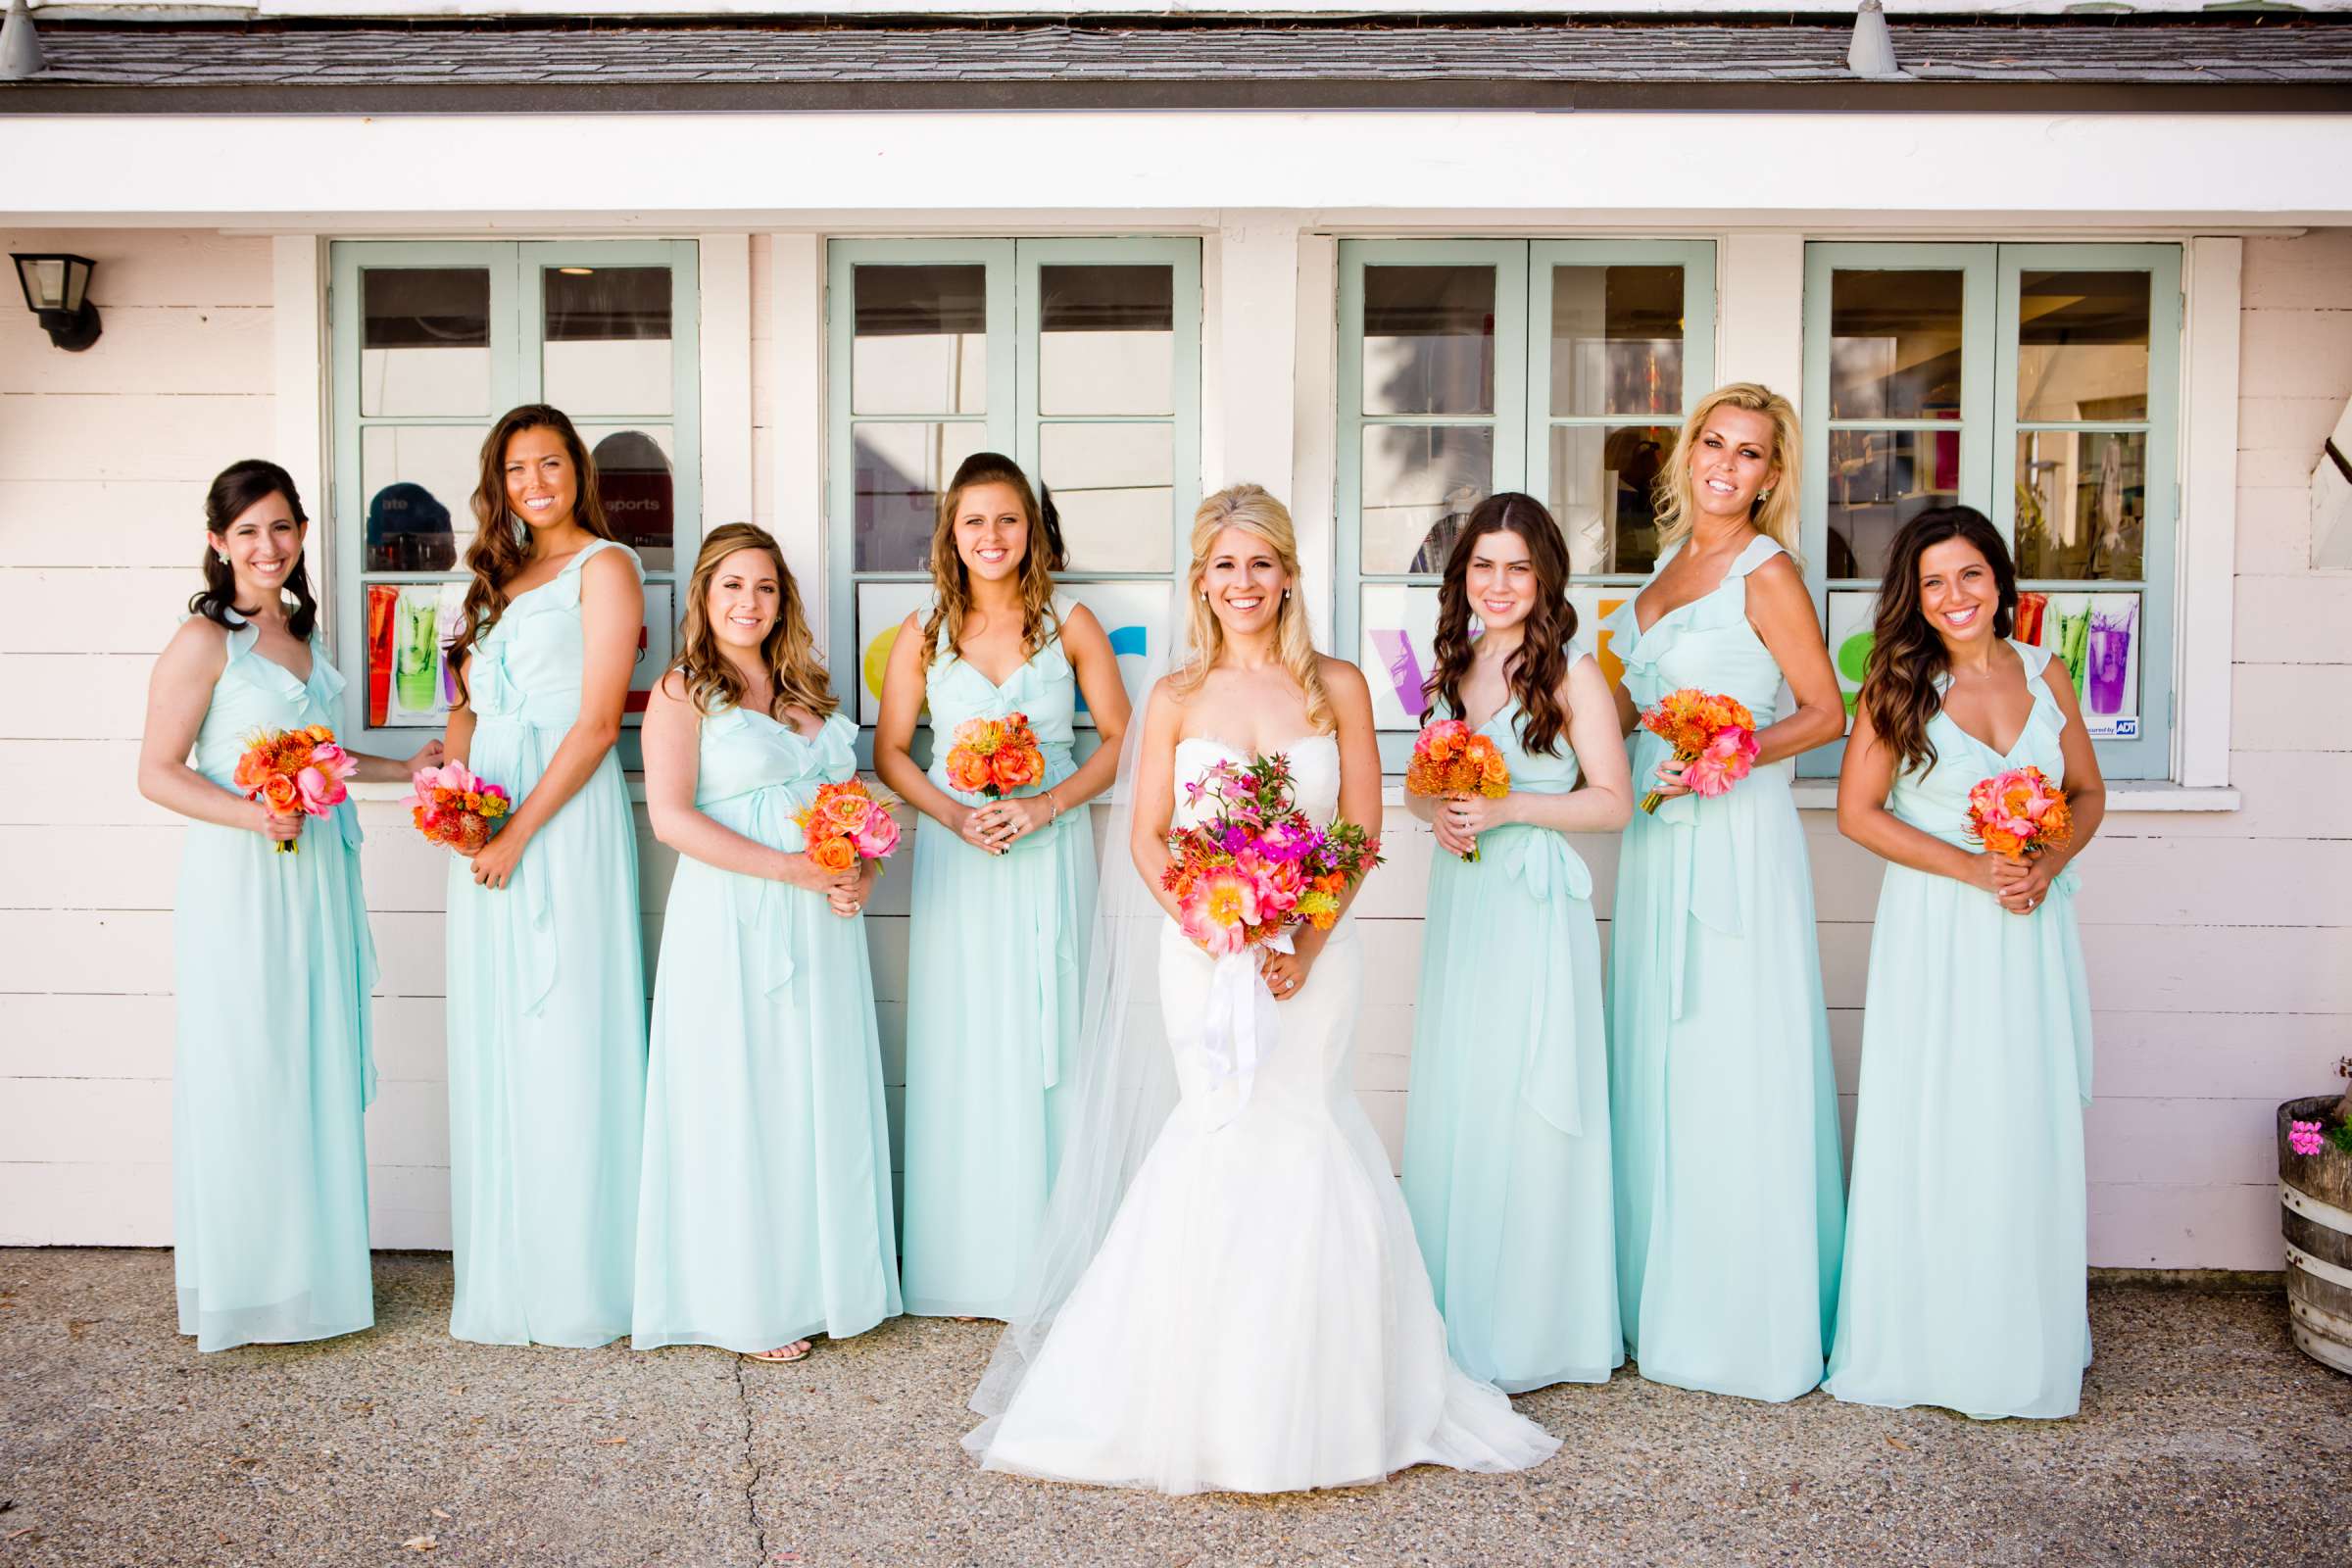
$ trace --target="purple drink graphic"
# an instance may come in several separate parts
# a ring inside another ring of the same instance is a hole
[[[1417,720],[1425,714],[1428,705],[1423,690],[1425,675],[1408,638],[1402,629],[1371,629],[1369,635],[1404,712]]]
[[[2130,663],[2130,651],[2137,606],[2133,602],[2121,612],[2095,612],[2090,614],[2086,649],[2088,701],[2092,713],[2110,715],[2122,711]]]

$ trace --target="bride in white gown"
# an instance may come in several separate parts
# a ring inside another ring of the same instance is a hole
[[[1354,665],[1315,655],[1293,585],[1298,564],[1288,512],[1261,488],[1241,485],[1204,501],[1196,518],[1186,610],[1193,659],[1155,686],[1122,766],[1114,832],[1132,825],[1133,871],[1109,855],[1089,985],[1079,1112],[1057,1181],[1039,1267],[972,1405],[989,1419],[964,1440],[986,1467],[1051,1479],[1163,1490],[1269,1493],[1371,1483],[1420,1462],[1497,1472],[1540,1464],[1559,1443],[1453,1365],[1402,1198],[1352,1089],[1352,1054],[1365,958],[1348,915],[1327,934],[1300,927],[1296,952],[1253,956],[1262,972],[1238,1009],[1212,1002],[1213,960],[1182,935],[1160,883],[1167,826],[1195,819],[1192,785],[1216,764],[1280,752],[1292,761],[1296,803],[1313,818],[1379,822],[1380,777],[1368,690]],[[1156,981],[1157,1016],[1141,991]]]

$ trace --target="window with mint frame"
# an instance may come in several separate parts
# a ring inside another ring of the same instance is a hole
[[[1985,513],[2017,558],[2022,598],[2017,634],[2065,660],[2108,778],[2162,781],[2172,770],[2181,318],[2180,247],[2169,244],[1885,244],[1837,242],[1807,246],[1802,556],[1850,713],[1858,692],[1886,550],[1899,526],[1930,507],[1962,503]],[[1800,758],[1800,774],[1834,777],[1842,743]]]
[[[1705,240],[1344,240],[1339,249],[1339,401],[1335,647],[1362,664],[1373,687],[1384,767],[1400,771],[1424,713],[1418,688],[1430,665],[1429,642],[1446,551],[1478,501],[1498,491],[1523,490],[1546,504],[1569,541],[1580,642],[1615,668],[1597,621],[1644,581],[1656,553],[1651,480],[1670,450],[1689,404],[1715,384],[1715,244]]]
[[[897,627],[931,601],[927,555],[939,495],[968,454],[994,450],[1013,458],[1055,508],[1068,557],[1056,588],[1096,612],[1127,668],[1138,668],[1165,612],[1169,584],[1183,567],[1186,533],[1200,499],[1200,248],[1196,238],[1110,237],[1075,239],[836,240],[827,246],[829,660],[864,729],[877,720],[881,681]]]
[[[701,537],[698,249],[693,241],[352,242],[331,245],[328,313],[331,338],[332,514],[345,731],[367,749],[402,756],[445,724],[450,682],[443,656],[465,591],[481,444],[497,417],[519,403],[550,402],[570,416],[597,464],[607,516],[645,564],[646,619],[629,698],[629,724],[674,651],[679,593]],[[623,738],[624,761],[637,765],[637,737]]]

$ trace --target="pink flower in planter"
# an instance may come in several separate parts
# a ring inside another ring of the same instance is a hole
[[[2292,1120],[2290,1124],[2289,1137],[2289,1147],[2294,1153],[2304,1156],[2318,1155],[2324,1147],[2321,1123],[2317,1121]]]

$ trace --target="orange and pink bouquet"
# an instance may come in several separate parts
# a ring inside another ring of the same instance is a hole
[[[1684,765],[1683,782],[1693,794],[1709,798],[1721,796],[1749,773],[1759,750],[1752,711],[1734,698],[1683,688],[1669,693],[1640,716],[1643,727],[1666,740]],[[1640,802],[1644,812],[1655,813],[1664,796],[1654,789]]]
[[[399,803],[411,807],[413,824],[431,842],[469,858],[481,851],[514,808],[505,789],[474,776],[463,763],[453,761],[419,770],[413,775],[413,792]]]
[[[1979,782],[1969,793],[1970,833],[1984,844],[1987,852],[2024,859],[2068,843],[2072,834],[2071,809],[2063,793],[2035,766],[2009,769]]]
[[[946,764],[950,784],[960,791],[981,794],[993,801],[1043,781],[1045,763],[1039,742],[1024,713],[1015,712],[1001,718],[973,718],[956,726]]]
[[[1507,761],[1494,742],[1458,719],[1441,719],[1427,724],[1416,738],[1405,777],[1406,792],[1421,797],[1463,798],[1475,796],[1497,799],[1509,794],[1510,774]],[[1480,858],[1475,850],[1460,857],[1464,861],[1475,861]]]
[[[1345,891],[1381,861],[1378,841],[1363,826],[1340,820],[1317,827],[1295,806],[1290,763],[1285,756],[1272,753],[1246,765],[1222,761],[1187,788],[1191,805],[1213,797],[1219,808],[1214,816],[1169,834],[1171,861],[1163,875],[1163,887],[1178,899],[1184,934],[1212,956],[1222,957],[1269,941],[1302,921],[1327,931],[1337,922]]]
[[[810,807],[793,817],[805,832],[807,858],[817,866],[833,874],[855,870],[860,859],[884,860],[894,854],[901,841],[901,830],[887,804],[873,800],[860,780],[854,778],[821,786]]]
[[[347,798],[346,781],[357,771],[357,761],[335,742],[332,730],[321,724],[289,730],[258,733],[251,738],[233,772],[235,786],[248,800],[259,801],[276,816],[324,816]],[[297,852],[298,839],[276,840],[278,853]]]

